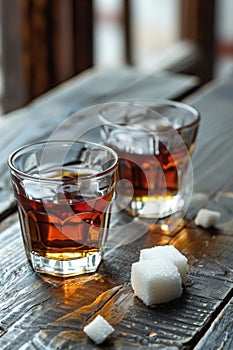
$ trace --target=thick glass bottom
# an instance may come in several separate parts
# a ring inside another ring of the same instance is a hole
[[[121,209],[125,210],[129,215],[134,217],[138,216],[148,218],[152,218],[161,219],[171,215],[181,210],[183,206],[184,202],[178,194],[173,196],[156,196],[134,197],[133,199],[126,196],[120,196],[117,201],[117,206]]]
[[[102,259],[102,252],[97,252],[89,253],[84,257],[76,259],[68,260],[57,260],[41,256],[34,252],[30,252],[29,256],[31,261],[32,266],[34,270],[40,273],[44,273],[56,276],[66,277],[95,272],[97,269]]]

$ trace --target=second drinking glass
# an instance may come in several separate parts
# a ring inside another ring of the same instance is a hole
[[[119,158],[119,183],[117,188],[117,203],[118,207],[125,210],[132,216],[155,218],[163,218],[187,209],[192,195],[192,168],[190,156],[193,152],[200,118],[199,113],[193,108],[185,104],[166,100],[159,100],[152,102],[133,102],[111,103],[104,105],[99,111],[99,118],[101,122],[101,136],[104,143],[115,150]]]

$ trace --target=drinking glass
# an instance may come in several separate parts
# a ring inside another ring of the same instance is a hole
[[[27,256],[35,271],[51,274],[57,276],[67,276],[96,271],[103,257],[104,245],[107,238],[111,212],[111,205],[114,195],[118,158],[114,151],[105,146],[88,142],[74,141],[53,141],[49,142],[40,142],[25,146],[12,153],[9,158],[9,163],[14,193],[17,203],[23,239]]]
[[[118,184],[116,201],[119,208],[125,210],[132,216],[136,216],[152,218],[164,218],[178,212],[186,210],[190,202],[192,191],[192,167],[190,157],[193,153],[200,119],[199,113],[193,108],[183,103],[167,100],[159,100],[151,102],[138,101],[110,103],[99,108],[99,117],[101,124],[101,137],[104,144],[115,150],[119,158],[119,176],[120,184]]]

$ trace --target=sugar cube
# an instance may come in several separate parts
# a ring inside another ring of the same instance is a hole
[[[167,245],[163,246],[156,246],[151,248],[143,249],[140,252],[140,261],[143,260],[159,258],[164,259],[168,259],[172,261],[176,266],[177,267],[182,279],[182,283],[185,284],[187,280],[187,258],[178,250],[172,245]]]
[[[203,227],[206,228],[213,226],[219,218],[220,217],[220,213],[216,211],[214,211],[207,209],[200,209],[198,212],[194,221],[195,225],[198,225]]]
[[[100,344],[106,340],[108,336],[114,332],[114,328],[100,315],[99,314],[96,318],[87,325],[85,326],[83,330],[91,340],[95,342],[96,344]]]
[[[137,296],[147,305],[151,305],[169,302],[173,299],[180,297],[182,290],[182,284],[181,277],[176,266],[168,259],[166,260],[157,258],[159,259],[147,260],[143,260],[136,262],[132,264],[131,277],[131,284],[135,294]]]

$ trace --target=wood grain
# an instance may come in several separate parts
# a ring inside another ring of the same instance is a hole
[[[216,349],[224,349],[228,350],[232,349],[233,345],[233,340],[232,336],[233,332],[233,325],[232,321],[233,317],[233,298],[222,311],[219,316],[215,320],[206,334],[200,341],[194,350],[204,349],[209,350],[213,349],[213,343]]]
[[[123,213],[113,215],[109,237],[106,247],[105,259],[96,274],[86,275],[65,279],[61,279],[34,273],[26,260],[17,215],[14,214],[1,222],[0,227],[1,278],[0,303],[0,346],[1,350],[88,349],[99,349],[83,334],[83,327],[98,314],[102,314],[114,327],[115,331],[101,347],[105,349],[146,349],[150,348],[161,349],[215,349],[216,345],[225,350],[231,348],[232,342],[230,335],[232,331],[233,261],[232,263],[233,240],[232,210],[233,192],[232,167],[228,164],[232,155],[232,148],[228,148],[229,153],[225,154],[225,148],[219,140],[223,138],[230,147],[232,141],[225,126],[221,126],[218,120],[220,111],[224,124],[231,121],[230,96],[231,84],[226,82],[192,100],[202,114],[202,125],[194,159],[195,191],[202,192],[198,200],[194,201],[186,218],[173,235],[167,235],[148,219],[132,219]],[[138,260],[140,249],[156,245],[173,244],[189,259],[188,281],[180,298],[167,304],[154,307],[147,307],[134,295],[130,285],[130,276],[131,264]],[[198,209],[203,206],[220,211],[221,216],[215,227],[205,229],[195,226],[192,220]],[[212,155],[215,142],[217,146],[217,161]],[[216,169],[210,176],[209,167]],[[219,175],[223,165],[225,170]],[[218,159],[222,162],[219,166]]]
[[[97,274],[62,280],[40,275],[33,272],[27,262],[24,254],[18,221],[14,225],[2,232],[0,236],[1,252],[3,258],[1,262],[4,275],[4,287],[1,292],[0,315],[2,332],[7,332],[0,339],[1,349],[19,349],[27,339],[28,344],[42,349],[50,344],[60,345],[62,350],[68,346],[89,343],[82,331],[84,325],[95,315],[100,313],[113,324],[116,330],[110,340],[110,347],[115,348],[128,345],[135,349],[145,346],[160,346],[176,348],[187,346],[194,337],[199,338],[202,328],[211,320],[217,309],[221,311],[221,306],[229,296],[232,290],[233,282],[231,253],[233,248],[233,241],[231,236],[213,235],[208,231],[191,226],[182,231],[170,241],[188,257],[189,265],[188,282],[181,298],[168,304],[153,308],[146,307],[139,299],[135,298],[129,285],[131,264],[138,259],[139,250],[149,244],[147,234],[128,245],[123,246],[107,251],[105,260]],[[154,244],[163,242],[163,237],[151,232],[150,237]],[[166,243],[168,237],[164,237]]]
[[[136,349],[150,347],[170,348],[174,349],[183,347],[188,349],[190,345],[198,342],[212,322],[225,306],[232,296],[233,278],[232,252],[233,248],[233,240],[231,235],[222,235],[220,229],[216,228],[209,230],[197,229],[192,223],[173,238],[161,235],[152,231],[140,237],[129,245],[119,245],[126,232],[120,231],[107,245],[106,257],[97,274],[62,280],[33,273],[25,258],[17,217],[14,217],[15,222],[14,226],[3,225],[3,231],[0,236],[1,251],[6,258],[1,260],[4,273],[5,289],[1,296],[1,333],[7,332],[0,339],[1,349],[18,349],[26,343],[29,348],[43,349],[54,344],[62,349],[71,346],[78,346],[89,349],[96,349],[82,332],[83,326],[93,318],[96,314],[100,313],[117,329],[105,345],[106,349],[117,348]],[[140,249],[157,244],[165,244],[169,242],[174,245],[188,257],[189,264],[188,281],[181,298],[168,304],[153,308],[146,307],[139,299],[135,298],[129,284],[131,263],[138,260]],[[227,209],[222,206],[222,216],[227,220]],[[135,233],[135,227],[126,225],[125,228],[130,235],[129,226]],[[141,223],[140,231],[146,225]],[[229,193],[228,187],[225,192]]]

